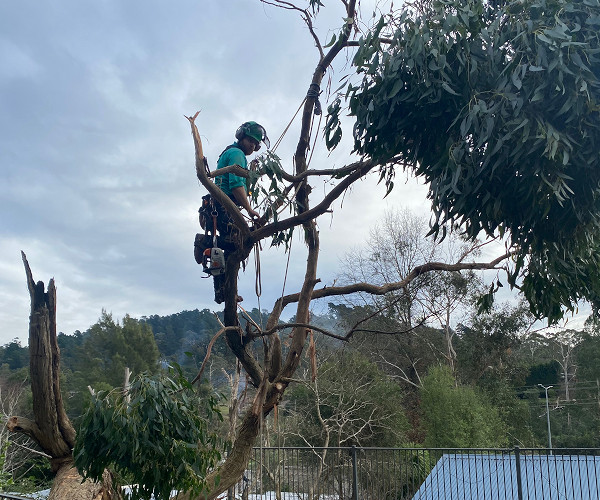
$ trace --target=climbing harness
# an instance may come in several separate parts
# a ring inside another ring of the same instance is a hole
[[[201,227],[205,230],[204,241],[209,237],[209,233],[212,232],[212,247],[206,248],[202,251],[201,261],[204,272],[212,276],[218,276],[224,274],[225,270],[225,262],[224,253],[222,249],[218,247],[217,236],[217,222],[218,212],[210,195],[205,195],[202,199],[202,205],[199,210],[199,220]],[[202,245],[197,240],[194,247]],[[212,231],[210,228],[210,221],[212,218]],[[198,255],[196,259],[198,262]]]

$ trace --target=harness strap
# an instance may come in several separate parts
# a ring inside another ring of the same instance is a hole
[[[217,218],[218,214],[213,204],[213,209],[211,214],[213,219],[213,245],[214,247],[218,247],[217,240]],[[211,198],[211,202],[212,204],[212,200]]]

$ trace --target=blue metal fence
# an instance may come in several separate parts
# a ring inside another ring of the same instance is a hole
[[[244,479],[223,498],[254,500],[443,500],[600,500],[600,449],[435,449],[413,448],[314,448],[265,447],[255,448]]]

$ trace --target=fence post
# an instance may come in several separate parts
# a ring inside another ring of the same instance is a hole
[[[520,450],[519,446],[515,446],[514,450],[515,456],[516,474],[517,478],[518,500],[523,500],[522,485],[521,469],[520,458]]]
[[[359,500],[358,487],[358,478],[357,455],[357,449],[354,444],[351,448],[351,452],[353,472],[352,485],[353,483],[353,493],[352,500]]]

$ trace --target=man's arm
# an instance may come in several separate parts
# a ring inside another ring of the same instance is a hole
[[[239,186],[232,189],[232,193],[235,200],[239,205],[247,211],[251,218],[256,218],[260,217],[259,213],[252,209],[250,205],[249,200],[247,196],[245,188],[243,186]]]

